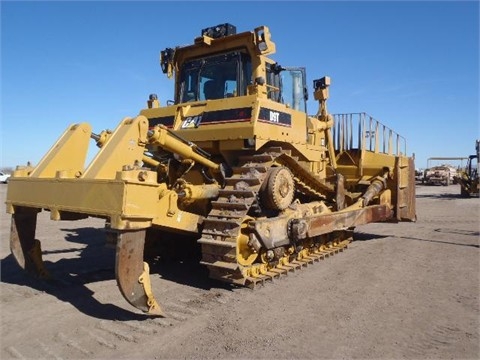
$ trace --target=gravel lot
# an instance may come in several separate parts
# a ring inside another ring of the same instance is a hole
[[[104,247],[102,220],[95,219],[55,222],[44,212],[39,215],[37,238],[41,240],[45,263],[57,280],[53,283],[44,283],[33,280],[21,272],[9,252],[10,215],[0,211],[1,303],[1,359],[208,359],[212,358],[235,359],[480,359],[479,279],[480,273],[479,240],[480,202],[478,198],[461,199],[459,186],[417,186],[417,223],[370,224],[357,228],[357,240],[344,252],[254,290],[228,287],[208,279],[206,270],[194,263],[159,264],[152,269],[152,287],[168,318],[149,318],[131,308],[119,293],[114,277],[114,250]],[[4,203],[7,185],[0,185],[0,202]]]

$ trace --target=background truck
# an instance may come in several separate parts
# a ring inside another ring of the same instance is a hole
[[[424,173],[424,178],[423,183],[430,185],[441,185],[448,186],[453,183],[454,183],[457,170],[453,167],[446,165],[439,165],[426,169]]]

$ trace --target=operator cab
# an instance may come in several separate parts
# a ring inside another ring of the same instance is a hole
[[[478,164],[479,160],[477,155],[470,155],[468,159],[467,166],[467,170],[470,177],[473,178],[477,176],[478,168]]]
[[[284,68],[265,56],[268,47],[263,28],[259,28],[258,33],[256,28],[255,36],[259,37],[258,50],[253,50],[250,44],[243,43],[243,45],[236,44],[229,47],[227,43],[222,43],[222,50],[216,49],[212,45],[212,54],[208,54],[185,59],[176,65],[178,70],[175,104],[199,101],[213,100],[241,96],[249,95],[249,86],[265,85],[267,98],[278,103],[284,104],[288,107],[298,111],[306,112],[306,102],[308,98],[305,68]],[[222,24],[214,27],[203,29],[201,35],[212,40],[237,37],[236,28],[230,24]],[[167,48],[162,53],[161,65],[163,71],[167,73],[174,56],[174,50]],[[258,66],[259,61],[264,69],[262,72]]]

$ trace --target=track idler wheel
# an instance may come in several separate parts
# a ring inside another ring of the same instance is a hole
[[[262,204],[265,208],[272,210],[284,210],[292,203],[295,193],[295,184],[293,175],[288,168],[282,166],[271,169],[266,179],[262,184],[260,191],[260,196]]]
[[[115,270],[117,283],[121,292],[124,297],[130,304],[149,315],[160,316],[164,316],[164,314],[154,297],[152,292],[149,273],[149,267],[147,263],[143,261],[146,229],[141,230],[127,231],[122,231],[118,233],[116,249],[116,268]]]
[[[15,208],[15,212],[12,216],[10,238],[10,250],[16,261],[22,269],[36,277],[42,279],[49,279],[50,275],[46,269],[43,262],[40,241],[35,239],[35,235],[38,209],[30,208],[19,208]]]

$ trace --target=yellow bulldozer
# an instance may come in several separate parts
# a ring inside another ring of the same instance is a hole
[[[406,156],[406,139],[365,113],[332,115],[327,111],[330,77],[323,77],[313,81],[313,94],[319,105],[316,115],[308,115],[306,106],[308,97],[305,68],[283,67],[268,56],[276,52],[267,26],[240,33],[229,23],[203,29],[192,45],[164,49],[159,56],[163,73],[175,79],[174,99],[162,107],[155,93],[149,96],[146,107],[136,117],[123,119],[115,129],[94,133],[88,123],[71,124],[35,167],[18,166],[9,182],[6,204],[7,212],[13,216],[10,243],[12,254],[22,268],[40,278],[48,277],[49,273],[42,260],[40,241],[35,236],[37,213],[48,210],[52,220],[68,220],[95,217],[105,219],[106,239],[116,247],[116,280],[122,294],[131,305],[151,315],[163,315],[162,309],[155,299],[150,284],[149,266],[144,253],[153,244],[174,238],[180,245],[183,237],[195,238],[201,249],[201,264],[207,267],[212,278],[243,286],[253,286],[345,249],[353,237],[353,230],[357,225],[386,221],[416,221],[414,158]],[[91,138],[100,149],[89,163],[85,164]]]
[[[480,154],[480,140],[475,140],[475,147],[476,153],[469,156],[467,162],[465,169],[459,172],[460,173],[456,176],[456,180],[460,185],[460,193],[462,197],[480,196],[480,183],[479,178],[480,166],[479,162]]]

